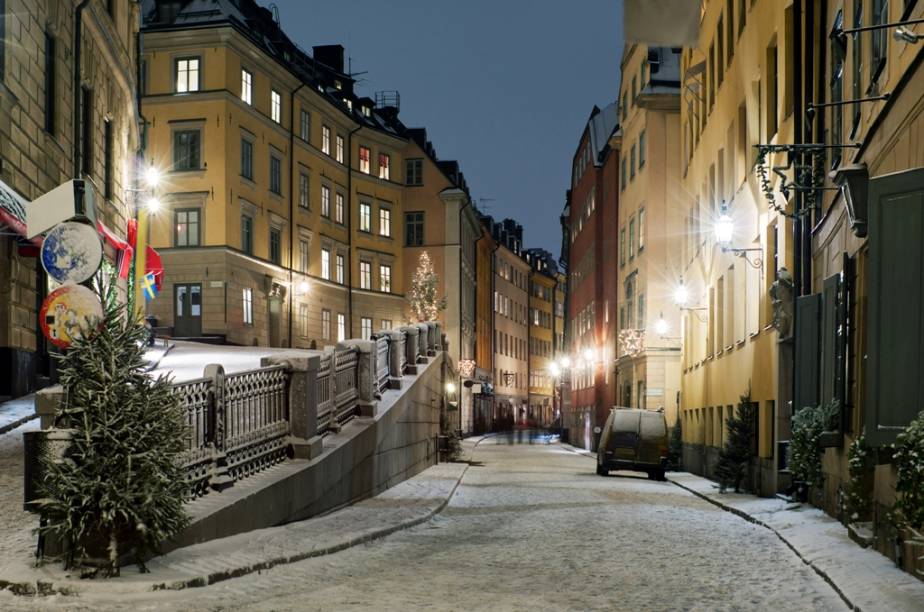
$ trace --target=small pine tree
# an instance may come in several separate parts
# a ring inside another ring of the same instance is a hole
[[[184,471],[178,458],[185,449],[187,434],[182,411],[166,376],[153,379],[146,375],[143,357],[146,329],[108,295],[102,297],[106,312],[98,325],[86,328],[82,339],[76,340],[61,360],[60,379],[66,393],[55,422],[71,427],[72,436],[65,462],[44,461],[43,499],[39,502],[45,522],[39,531],[53,536],[67,548],[66,567],[92,560],[99,566],[92,574],[118,576],[121,556],[133,552],[143,572],[142,556],[182,529],[189,522],[183,506],[187,493]]]
[[[716,472],[720,485],[720,491],[724,492],[729,487],[733,487],[736,493],[740,492],[741,485],[747,478],[751,462],[755,420],[757,408],[750,400],[750,390],[746,395],[741,396],[737,409],[727,418],[728,438],[724,448],[720,452]]]
[[[669,445],[667,461],[667,469],[671,471],[680,471],[682,468],[682,455],[683,451],[682,430],[682,423],[679,414],[671,431],[671,436],[669,441]]]
[[[434,268],[427,252],[423,251],[420,255],[416,272],[412,281],[408,299],[412,319],[420,322],[436,319],[440,311],[446,309],[446,297],[439,298],[437,294],[439,283],[439,277]]]

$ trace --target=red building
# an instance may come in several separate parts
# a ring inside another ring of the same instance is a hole
[[[594,108],[582,134],[573,160],[571,185],[562,217],[563,235],[562,258],[568,273],[567,306],[565,332],[568,353],[564,370],[570,381],[570,398],[564,402],[563,427],[568,429],[569,442],[587,449],[595,445],[594,427],[603,425],[617,398],[615,367],[617,340],[617,257],[619,173],[618,124],[618,106],[614,103],[603,109]]]

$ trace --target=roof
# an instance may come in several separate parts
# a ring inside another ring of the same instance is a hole
[[[397,118],[397,108],[383,104],[373,109],[369,115],[362,114],[362,105],[369,106],[371,99],[354,95],[355,80],[342,69],[342,47],[335,45],[315,48],[323,50],[326,63],[301,48],[285,34],[278,22],[278,13],[257,4],[255,0],[172,0],[168,2],[153,0],[142,0],[142,33],[218,27],[232,27],[301,80],[310,85],[321,95],[357,123],[404,139],[406,128]],[[336,56],[336,47],[340,50],[340,66],[330,59]],[[352,110],[347,106],[346,99],[353,104]]]
[[[587,124],[588,134],[593,153],[594,165],[601,166],[603,162],[603,156],[600,154],[605,151],[610,137],[619,127],[618,104],[615,101],[597,112],[593,113]]]

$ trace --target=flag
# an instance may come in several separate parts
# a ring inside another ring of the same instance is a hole
[[[150,301],[158,295],[158,287],[154,273],[149,273],[144,276],[141,284],[145,297],[146,301]]]

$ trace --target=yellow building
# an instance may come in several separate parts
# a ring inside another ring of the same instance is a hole
[[[664,409],[668,424],[677,418],[680,383],[681,316],[672,300],[676,284],[684,265],[678,239],[684,232],[684,219],[689,202],[680,183],[680,130],[679,125],[680,49],[631,44],[625,47],[621,66],[620,111],[621,144],[618,209],[619,253],[617,272],[618,302],[617,395],[619,405],[652,410]]]
[[[684,305],[681,408],[683,421],[685,469],[710,475],[727,436],[725,421],[746,394],[759,406],[757,486],[762,493],[771,493],[788,484],[786,475],[778,473],[780,446],[773,441],[785,442],[789,435],[788,390],[792,387],[779,364],[789,362],[789,344],[778,344],[768,290],[785,268],[793,270],[791,223],[766,201],[756,171],[756,143],[793,143],[794,129],[794,74],[795,60],[792,4],[770,0],[743,3],[709,0],[705,3],[696,47],[683,50],[681,66],[682,197],[686,222],[683,241],[678,240],[683,263],[675,282],[683,282],[687,299]],[[715,230],[718,223],[731,234],[724,250],[717,242]],[[783,155],[770,155],[767,165],[786,165]],[[792,202],[779,197],[777,208],[792,211]]]
[[[524,257],[531,267],[529,278],[528,311],[529,336],[528,345],[528,371],[529,383],[527,416],[540,426],[550,426],[554,420],[554,369],[549,366],[555,358],[555,329],[554,306],[557,281],[557,267],[551,254],[543,249],[532,248],[524,251]]]
[[[94,0],[77,8],[74,2],[61,0],[6,0],[0,3],[4,27],[0,35],[0,396],[25,396],[47,381],[50,373],[49,347],[39,328],[38,307],[51,288],[33,245],[26,247],[25,209],[29,203],[71,179],[84,179],[95,196],[97,219],[118,236],[126,235],[126,223],[132,214],[133,188],[137,179],[135,159],[141,143],[136,103],[136,38],[140,5],[133,2],[105,2]]]
[[[164,258],[165,278],[159,297],[150,303],[149,311],[177,337],[215,337],[233,344],[310,347],[327,345],[349,337],[367,337],[374,331],[404,322],[402,194],[405,175],[402,152],[407,143],[397,118],[399,96],[382,92],[375,101],[354,95],[354,82],[344,71],[342,46],[315,47],[311,57],[299,49],[282,32],[269,11],[249,2],[216,5],[209,13],[161,2],[143,23],[144,77],[142,111],[147,123],[147,162],[165,171],[160,190],[160,209],[151,222],[151,242]]]

